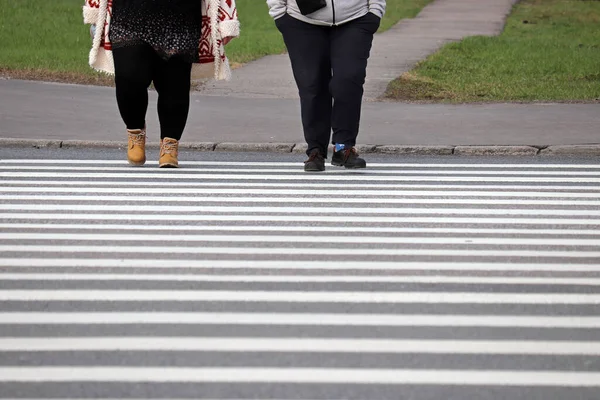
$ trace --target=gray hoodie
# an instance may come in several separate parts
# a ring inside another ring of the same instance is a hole
[[[374,13],[381,18],[385,14],[386,0],[326,0],[327,6],[311,14],[306,15],[302,15],[295,0],[267,0],[270,15],[275,19],[283,16],[286,12],[293,17],[297,19],[311,24],[328,26],[337,25],[359,18],[370,12]]]

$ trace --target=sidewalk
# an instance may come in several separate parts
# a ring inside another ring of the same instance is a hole
[[[561,154],[600,155],[600,107],[596,104],[524,104],[457,105],[413,104],[374,101],[385,89],[388,83],[446,42],[475,34],[496,34],[501,31],[505,18],[515,0],[437,0],[423,10],[417,18],[402,22],[385,33],[377,35],[370,63],[359,143],[361,152],[386,152],[398,154],[506,154],[510,155]],[[303,151],[299,104],[287,55],[266,57],[235,71],[233,81],[226,83],[211,83],[201,92],[192,94],[190,114],[182,145],[205,150],[232,150]],[[112,88],[56,84],[10,80],[0,80],[0,145],[41,146],[122,146],[125,139],[124,128],[119,116]],[[156,115],[156,93],[151,92],[148,119],[149,141],[158,142],[158,123]]]
[[[378,150],[399,153],[438,154],[450,154],[459,146],[474,146],[489,145],[510,147],[495,147],[491,150],[476,147],[471,152],[490,151],[511,154],[534,154],[542,147],[560,145],[580,145],[600,142],[599,121],[599,106],[595,104],[529,105],[505,104],[481,105],[426,105],[383,102],[369,102],[365,104],[360,144],[381,145]],[[112,88],[4,80],[0,82],[0,138],[19,139],[15,141],[0,140],[0,144],[32,144],[22,139],[50,140],[55,147],[59,141],[86,140],[85,146],[93,145],[89,141],[115,141],[122,146],[125,137],[124,128],[120,120]],[[200,149],[211,150],[217,146],[221,150],[267,150],[290,151],[294,147],[301,151],[302,134],[297,100],[259,98],[250,100],[231,97],[208,96],[194,93],[192,97],[190,114],[183,143],[195,143]],[[151,92],[148,116],[149,141],[158,141],[155,92]],[[600,146],[586,146],[585,152],[600,155]],[[559,151],[572,152],[573,148],[567,147]],[[372,145],[361,150],[374,151]]]
[[[411,70],[417,62],[425,58],[450,41],[458,41],[465,37],[476,35],[497,35],[502,31],[505,20],[516,0],[436,0],[424,8],[416,18],[403,20],[392,28],[375,36],[367,73],[367,79],[365,85],[365,101],[372,101],[381,96],[385,91],[389,82],[404,73]],[[287,54],[264,57],[235,71],[231,82],[209,82],[201,92],[206,95],[231,96],[249,98],[280,98],[293,99],[298,98],[296,87],[293,80],[289,58]]]

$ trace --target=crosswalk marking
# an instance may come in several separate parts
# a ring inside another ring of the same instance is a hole
[[[148,254],[197,255],[215,254],[220,255],[262,255],[281,256],[290,255],[301,256],[309,252],[316,255],[357,256],[437,256],[494,257],[510,256],[515,257],[585,258],[600,260],[600,251],[593,251],[579,250],[578,252],[564,251],[552,249],[546,250],[507,250],[503,249],[493,250],[478,249],[478,248],[462,250],[448,249],[406,249],[402,248],[392,249],[385,248],[345,249],[330,247],[283,247],[277,248],[270,247],[266,248],[250,247],[186,247],[138,246],[90,245],[86,246],[70,245],[0,245],[0,252],[10,253],[50,253],[54,252],[67,253],[126,253],[132,255]]]
[[[600,272],[600,264],[575,264],[569,265],[553,263],[510,263],[484,262],[473,260],[466,262],[390,262],[382,261],[369,263],[361,261],[299,261],[291,260],[287,261],[251,260],[185,260],[185,269],[242,269],[246,270],[269,269],[274,271],[301,270],[309,271],[313,270],[338,271],[365,270],[365,271],[384,270],[388,272],[403,271],[409,271],[414,274],[419,270],[430,271],[519,271],[523,272],[532,271],[587,272]],[[118,268],[122,269],[133,268],[175,268],[183,266],[180,260],[165,259],[127,259],[119,258],[113,259],[107,258],[97,259],[37,258],[8,258],[0,258],[0,267],[11,267],[18,266],[22,267],[47,268],[57,267],[68,268]]]
[[[282,173],[278,174],[252,174],[196,173],[172,173],[151,171],[143,174],[139,172],[133,173],[98,173],[94,172],[84,173],[69,173],[70,178],[88,178],[100,179],[113,178],[146,180],[147,179],[159,179],[180,180],[184,179],[205,180],[275,180],[298,181],[331,181],[346,171],[341,171],[311,176],[304,174],[291,175]],[[397,175],[385,176],[378,176],[364,172],[352,172],[352,180],[358,182],[411,182],[420,181],[443,182],[506,182],[508,177],[498,176],[434,176],[424,175],[402,176]],[[600,177],[575,176],[571,177],[539,176],[524,176],[520,174],[515,177],[510,177],[511,182],[532,183],[542,182],[569,183],[600,183]],[[64,172],[14,172],[0,172],[0,178],[8,177],[51,178],[64,177]]]
[[[158,221],[181,222],[217,221],[222,222],[296,222],[313,223],[318,222],[339,223],[341,216],[319,215],[257,215],[246,213],[231,215],[163,214],[112,214],[78,213],[6,213],[0,212],[0,219],[43,220],[66,220],[71,221],[75,219],[90,221]],[[591,216],[587,218],[525,218],[518,216],[512,218],[490,217],[469,217],[469,212],[464,212],[464,216],[446,217],[442,216],[430,217],[416,217],[409,215],[400,217],[392,216],[367,216],[343,215],[344,222],[378,224],[382,223],[405,224],[409,223],[430,224],[495,224],[502,225],[507,224],[516,225],[549,225],[553,226],[562,225],[600,226],[600,218],[595,218]]]
[[[191,202],[195,203],[216,202],[220,203],[243,202],[266,203],[303,203],[303,198],[257,197],[240,197],[236,198],[224,197],[206,197],[191,199],[174,198],[170,196],[97,196],[92,197],[88,196],[32,195],[0,195],[0,200],[21,201],[67,201],[78,202],[82,201],[123,202],[147,202],[172,203]],[[374,199],[364,198],[352,198],[320,197],[318,202],[327,203],[356,204],[407,204],[411,205],[415,203],[415,199],[399,198],[392,199],[388,198],[378,198]],[[515,200],[482,199],[418,199],[419,204],[488,205],[514,205]],[[519,200],[520,205],[540,205],[545,206],[552,205],[561,206],[577,204],[583,206],[600,206],[600,200]]]
[[[563,371],[558,372],[538,371],[471,371],[467,374],[461,371],[445,370],[360,369],[306,368],[176,368],[171,369],[144,367],[127,368],[123,367],[73,367],[65,368],[53,367],[49,368],[39,367],[5,368],[0,367],[0,382],[168,382],[275,383],[316,383],[331,384],[335,383],[385,385],[423,384],[428,385],[489,385],[522,386],[600,387],[600,373],[591,373]]]
[[[504,169],[500,171],[467,171],[455,170],[449,171],[444,169],[432,170],[415,169],[413,170],[394,170],[380,169],[371,171],[353,171],[354,175],[369,174],[402,175],[422,174],[427,175],[499,175],[507,176],[516,175],[522,176],[531,175],[545,176],[543,175],[570,176],[600,176],[600,171],[566,171],[562,170],[550,171],[530,171],[526,170],[514,171]],[[180,170],[175,173],[182,174],[187,174],[191,172],[198,173],[234,173],[238,174],[249,173],[254,173],[258,170],[254,168],[199,168],[189,167],[184,170]],[[42,171],[59,170],[63,167],[51,166],[4,166],[0,165],[0,171],[4,170],[23,171],[31,170]],[[120,167],[104,167],[100,166],[88,167],[79,166],[78,171],[94,171],[131,172],[131,168],[126,166]],[[306,174],[303,170],[296,168],[290,168],[286,169],[280,168],[263,168],[258,171],[265,174],[270,173],[301,174]],[[331,170],[329,174],[343,174],[348,172],[343,170]]]
[[[447,191],[379,190],[344,190],[345,196],[375,197],[386,196],[385,201],[393,197],[402,197],[399,201],[406,197],[425,197],[424,201],[434,197],[458,198],[467,197],[475,199],[482,198],[489,198],[493,199],[498,197],[525,198],[566,198],[578,200],[584,198],[597,199],[600,193],[562,192],[539,192],[513,191],[509,192],[485,191],[451,192]],[[77,193],[94,194],[128,194],[127,198],[139,198],[131,195],[137,194],[152,195],[165,193],[163,188],[105,188],[89,187],[94,184],[90,182],[89,184],[81,183],[86,186],[81,188],[69,187],[33,186],[29,183],[22,187],[4,187],[3,192],[8,193],[68,193],[73,194]],[[169,194],[186,194],[209,195],[228,194],[263,195],[298,196],[298,198],[309,197],[316,195],[323,196],[339,196],[339,190],[315,189],[309,195],[306,190],[292,189],[239,189],[231,188],[223,189],[213,188],[209,189],[193,188],[169,188]],[[16,200],[21,199],[34,199],[39,196],[2,195],[2,199]],[[52,196],[57,199],[75,199],[89,196]],[[117,196],[105,196],[105,198],[112,197],[121,198]],[[250,197],[254,200],[258,197]],[[294,199],[280,198],[288,200]],[[372,200],[382,200],[377,198]]]
[[[323,174],[305,174],[300,163],[207,161],[183,162],[182,170],[160,171],[152,161],[144,168],[130,168],[121,160],[3,160],[0,166],[0,398],[77,398],[93,393],[108,400],[124,393],[139,397],[250,399],[254,398],[337,399],[350,397],[339,387],[361,388],[355,398],[398,399],[406,388],[439,388],[444,391],[495,388],[500,398],[548,398],[547,390],[573,390],[569,396],[582,398],[600,388],[600,164],[588,163],[371,163],[364,172],[330,168]],[[474,398],[471,391],[453,397]]]
[[[593,328],[600,328],[600,316],[528,316],[510,315],[504,316],[482,315],[422,315],[404,314],[400,315],[380,314],[282,313],[275,312],[269,313],[219,313],[215,312],[207,313],[196,312],[192,313],[137,312],[133,313],[129,312],[109,313],[104,312],[84,313],[70,312],[66,313],[50,312],[39,313],[33,312],[22,313],[12,312],[10,313],[0,313],[0,324],[39,325],[55,325],[59,324],[78,325],[92,324],[97,325],[117,324],[124,325],[161,324],[199,324],[208,325],[223,324],[235,326],[242,325],[335,326],[351,327],[362,326],[381,326],[458,327],[533,328],[572,328],[576,329]]]
[[[524,215],[529,216],[533,215],[546,216],[581,216],[600,217],[600,209],[581,210],[577,209],[510,209],[450,208],[399,208],[385,207],[379,208],[355,207],[348,209],[336,207],[320,207],[316,206],[310,207],[268,206],[209,206],[205,205],[189,206],[172,205],[168,207],[171,212],[184,213],[190,212],[221,213],[230,213],[234,212],[247,213],[307,214],[311,213],[326,214],[341,214],[350,212],[358,214],[385,214],[400,215],[407,214],[420,215],[424,214],[481,215]],[[33,211],[127,211],[124,205],[90,204],[0,204],[0,210]],[[164,205],[145,205],[135,204],[136,212],[159,212],[164,211]]]
[[[600,305],[600,294],[552,294],[490,293],[464,292],[378,292],[372,291],[366,292],[360,291],[348,292],[336,291],[330,292],[308,291],[234,291],[218,290],[204,291],[200,290],[190,291],[150,290],[10,290],[0,292],[0,301],[105,301],[171,301],[180,302],[189,301],[252,302],[315,303],[409,303],[487,304],[581,304]]]
[[[488,169],[492,168],[505,169],[524,169],[528,168],[533,169],[600,169],[600,164],[577,164],[529,163],[420,163],[385,163],[369,162],[369,168],[392,168],[396,169],[409,168],[434,168],[441,169],[454,168],[477,169]],[[77,166],[90,164],[103,165],[127,165],[127,162],[122,160],[92,160],[78,159],[74,160],[66,159],[1,159],[0,164],[21,166],[24,164],[38,164],[73,165]],[[299,163],[295,162],[276,161],[272,162],[236,161],[212,161],[206,160],[200,161],[186,160],[184,165],[221,166],[235,166],[262,167],[266,166],[283,167],[291,167],[291,169],[298,169]],[[145,165],[158,165],[158,161],[148,160]]]
[[[329,182],[287,182],[283,183],[275,182],[241,182],[237,181],[215,182],[205,182],[194,180],[188,182],[168,181],[169,189],[183,186],[194,188],[201,188],[205,187],[216,188],[224,187],[237,189],[242,188],[295,188],[302,189],[303,194],[308,194],[306,189],[342,189],[351,191],[357,189],[361,190],[370,189],[382,190],[387,189],[392,189],[396,191],[405,191],[409,189],[440,190],[448,194],[454,194],[458,191],[467,190],[471,193],[474,188],[481,190],[537,191],[542,190],[561,193],[575,190],[579,192],[596,194],[600,193],[600,188],[594,185],[536,185],[532,187],[522,185],[500,184],[479,184],[475,186],[471,184],[446,184],[442,185],[432,184],[399,183],[391,184],[381,183],[373,184],[353,182],[351,190],[346,184],[333,181]],[[69,180],[50,180],[46,179],[40,180],[33,178],[29,180],[13,179],[2,179],[3,185],[25,185],[25,187],[33,188],[45,185],[68,186],[81,186],[93,190],[97,187],[107,186],[112,187],[124,186],[134,188],[139,187],[148,188],[159,187],[164,189],[164,182],[125,180],[127,181]],[[249,192],[240,192],[244,194]]]
[[[8,280],[17,281],[111,281],[144,281],[175,282],[238,282],[271,283],[276,282],[331,283],[449,283],[472,284],[492,284],[563,285],[600,286],[600,278],[564,278],[516,277],[468,277],[462,276],[458,277],[450,276],[391,276],[387,275],[377,276],[346,276],[342,275],[330,276],[311,276],[288,275],[279,276],[265,275],[188,275],[156,274],[68,274],[24,274],[0,273],[0,281]]]
[[[0,351],[175,351],[264,352],[292,352],[301,353],[312,352],[335,353],[371,353],[392,354],[396,353],[459,354],[518,354],[541,355],[579,355],[600,356],[600,342],[566,341],[562,342],[544,341],[469,341],[447,340],[404,340],[364,339],[277,339],[273,338],[263,339],[239,337],[234,339],[213,338],[157,337],[148,338],[140,337],[122,337],[88,338],[72,337],[68,338],[0,338]]]
[[[550,235],[559,236],[572,236],[577,235],[600,236],[600,231],[596,229],[551,229],[529,228],[525,229],[481,228],[424,228],[384,227],[365,227],[357,226],[352,228],[354,233],[394,233],[398,234],[413,233],[444,234],[456,233],[478,235],[489,234],[494,236],[508,234]],[[132,226],[113,224],[92,225],[76,224],[64,224],[48,223],[44,224],[26,223],[20,223],[4,224],[0,223],[0,229],[13,230],[38,230],[42,228],[46,230],[88,230],[101,231],[106,230],[129,231],[152,231],[164,233],[166,231],[215,231],[215,226],[211,225],[154,225]],[[315,232],[314,227],[301,226],[297,225],[282,227],[247,225],[218,226],[218,231],[241,232],[269,232],[273,233],[290,232]],[[339,227],[319,227],[319,233],[339,233]],[[10,237],[15,237],[13,232]]]
[[[416,243],[427,244],[434,244],[513,245],[575,246],[597,246],[600,239],[596,238],[592,239],[555,239],[545,238],[541,239],[519,238],[484,238],[472,236],[459,238],[445,237],[410,237],[406,238],[398,237],[370,237],[366,238],[361,236],[339,236],[326,238],[328,243],[355,244],[412,244]],[[0,240],[19,240],[56,241],[60,240],[81,242],[86,241],[94,242],[103,241],[165,241],[162,233],[148,234],[101,234],[97,233],[89,234],[76,233],[72,234],[52,233],[0,233]],[[283,235],[258,235],[254,236],[242,235],[203,235],[191,234],[185,235],[171,234],[170,239],[181,243],[188,242],[218,242],[241,243],[267,242],[278,243],[322,243],[322,237],[314,237]]]

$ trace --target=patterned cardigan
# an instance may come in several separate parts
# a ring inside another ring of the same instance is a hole
[[[240,30],[235,0],[197,0],[202,2],[202,32],[199,47],[199,63],[195,63],[192,68],[192,79],[206,78],[212,76],[218,80],[229,80],[231,76],[231,71],[222,39],[226,37],[238,37]],[[109,38],[110,23],[112,12],[112,0],[86,0],[83,9],[84,23],[93,24],[97,27],[93,40],[93,44],[89,56],[89,63],[91,67],[99,71],[114,74],[114,63],[112,53],[112,48]]]

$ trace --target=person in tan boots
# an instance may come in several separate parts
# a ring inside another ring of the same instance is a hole
[[[186,125],[189,110],[191,78],[205,77],[207,72],[212,73],[216,79],[229,79],[232,73],[223,47],[233,38],[239,36],[239,25],[235,0],[85,0],[84,10],[84,22],[92,25],[93,46],[89,58],[90,65],[97,70],[115,75],[116,97],[120,114],[127,128],[128,140],[128,161],[131,165],[140,166],[146,162],[146,113],[148,105],[148,88],[153,83],[158,95],[158,111],[161,139],[159,162],[160,168],[175,168],[179,166],[178,155],[178,145]]]

